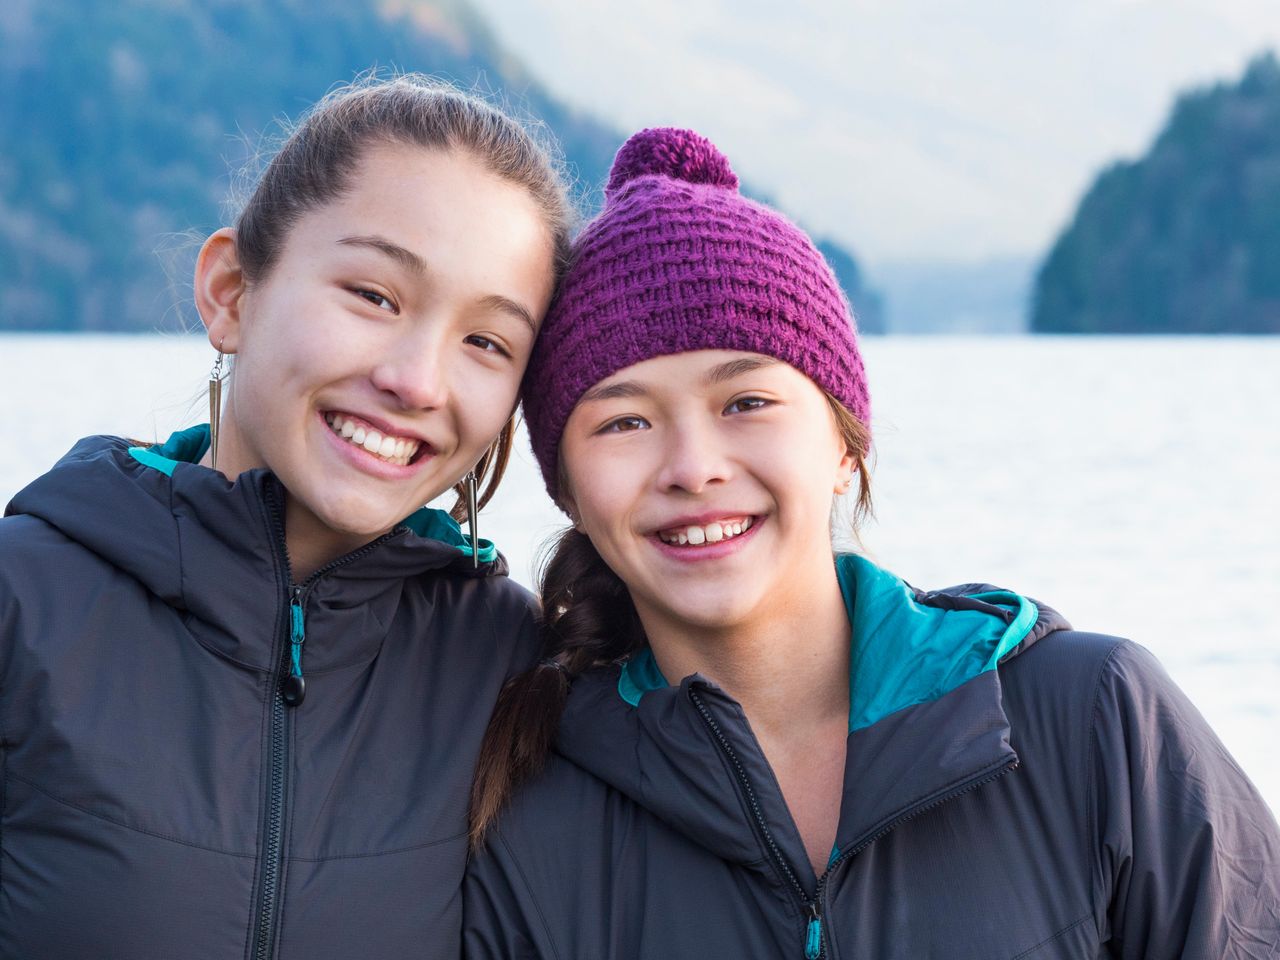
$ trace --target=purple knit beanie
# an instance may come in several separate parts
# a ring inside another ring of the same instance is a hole
[[[732,349],[768,355],[792,365],[844,404],[865,425],[869,426],[869,396],[852,313],[830,268],[804,232],[775,211],[742,196],[730,164],[709,140],[690,130],[658,128],[639,131],[620,148],[610,172],[604,209],[584,230],[574,244],[574,258],[538,336],[521,391],[531,442],[550,495],[558,501],[558,450],[565,423],[588,388],[623,368],[656,356],[706,349]]]

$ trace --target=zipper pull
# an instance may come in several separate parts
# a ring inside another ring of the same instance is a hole
[[[822,952],[822,936],[821,919],[818,902],[814,901],[810,906],[811,916],[808,924],[805,951],[805,960],[818,960]]]
[[[305,635],[304,613],[301,598],[304,589],[300,586],[294,586],[290,606],[291,628],[290,673],[282,682],[281,693],[285,704],[293,708],[301,704],[305,697],[305,681],[302,670],[302,652]]]

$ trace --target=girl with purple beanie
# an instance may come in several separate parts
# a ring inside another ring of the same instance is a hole
[[[539,336],[522,390],[530,436],[549,491],[574,524],[560,539],[543,577],[544,661],[506,686],[485,739],[472,798],[473,859],[463,894],[469,958],[828,957],[886,958],[1280,957],[1280,830],[1262,800],[1190,703],[1145,650],[1127,640],[1076,631],[1047,604],[986,584],[922,591],[857,554],[833,554],[829,522],[836,498],[851,495],[855,520],[869,511],[870,402],[852,316],[831,272],[806,235],[774,211],[740,196],[731,166],[709,141],[686,130],[641,131],[617,154],[603,211],[577,240],[574,261]]]

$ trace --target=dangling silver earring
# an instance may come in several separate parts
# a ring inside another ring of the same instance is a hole
[[[468,524],[473,560],[473,568],[478,567],[478,559],[477,504],[478,500],[477,493],[477,477],[474,469],[465,474],[464,481],[466,492]]]
[[[225,356],[221,349],[224,339],[219,340],[217,357],[210,373],[208,387],[210,414],[210,445],[211,465],[215,470],[217,464],[220,420],[222,383],[226,375],[223,370]]]

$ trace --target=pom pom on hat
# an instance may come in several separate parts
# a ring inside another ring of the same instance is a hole
[[[638,177],[649,175],[662,175],[690,183],[717,186],[736,191],[740,183],[726,158],[708,139],[693,131],[674,128],[649,128],[636,133],[625,142],[616,155],[606,188],[606,198],[610,200],[629,182]]]

